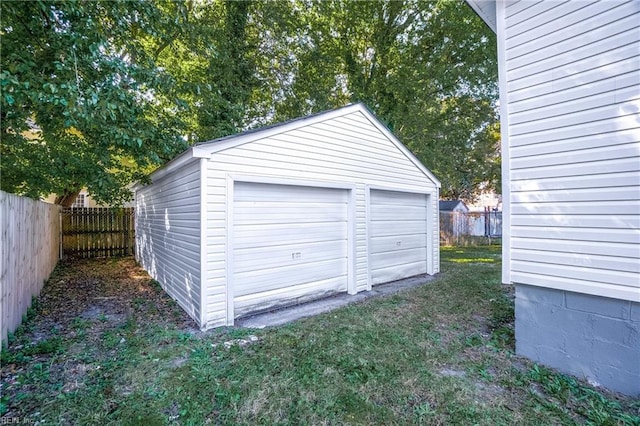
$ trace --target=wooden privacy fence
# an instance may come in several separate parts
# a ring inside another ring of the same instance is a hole
[[[134,248],[134,208],[127,208],[91,207],[93,208],[67,208],[62,210],[60,214],[60,224],[61,234],[60,257],[101,257],[124,256],[133,254]]]
[[[34,298],[39,294],[45,282],[53,270],[58,260],[60,240],[59,221],[60,206],[50,204],[0,191],[0,227],[2,234],[0,257],[0,340],[6,343],[8,333],[15,331]]]
[[[440,227],[441,241],[450,242],[455,242],[459,237],[466,236],[475,236],[500,237],[502,233],[502,212],[493,211],[477,212],[444,212],[440,211]]]

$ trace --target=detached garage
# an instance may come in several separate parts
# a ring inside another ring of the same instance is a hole
[[[343,291],[351,294],[372,289],[373,285],[422,274],[434,274],[439,271],[438,180],[360,103],[281,124],[196,145],[151,175],[151,184],[135,188],[136,216],[136,257],[145,269],[204,329],[233,324],[236,318],[257,312],[320,298]]]

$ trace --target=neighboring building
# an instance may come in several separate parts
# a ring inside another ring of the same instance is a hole
[[[93,199],[88,192],[89,191],[85,188],[77,195],[76,199],[71,207],[73,208],[84,207],[102,207],[96,203]],[[42,200],[42,201],[53,204],[55,204],[56,194],[51,194]]]
[[[439,270],[438,210],[439,181],[361,103],[297,120],[196,145],[151,175],[151,185],[135,187],[136,217],[136,257],[153,278],[205,329],[234,323],[235,318],[254,312],[315,299],[338,292],[356,293],[369,290],[376,284],[422,274],[436,274]]]
[[[457,241],[458,236],[470,234],[468,228],[467,223],[468,223],[466,214],[470,211],[464,202],[460,200],[439,200],[440,241],[444,244],[451,244]]]
[[[107,207],[111,207],[108,205],[98,204],[93,198],[89,192],[87,188],[83,188],[76,198],[74,202],[70,207],[73,208],[84,208]],[[56,194],[50,194],[50,195],[42,199],[42,201],[53,204],[55,204]],[[124,203],[122,207],[134,207],[133,201],[129,201]],[[132,184],[128,187],[131,188]]]
[[[473,203],[468,203],[467,206],[470,212],[484,212],[488,211],[493,212],[502,212],[502,196],[492,191],[488,192],[482,192]]]
[[[502,1],[466,0],[497,34],[498,42],[503,169],[503,282],[516,285],[516,352],[565,372],[589,379],[593,383],[632,395],[640,395],[640,32],[640,1],[567,2],[547,1]]]
[[[459,200],[439,200],[439,208],[440,212],[448,212],[463,213],[468,213],[469,209],[463,201]]]

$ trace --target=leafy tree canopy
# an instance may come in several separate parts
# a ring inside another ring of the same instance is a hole
[[[172,24],[168,23],[157,5],[147,2],[2,2],[2,69],[0,76],[2,91],[2,189],[34,197],[55,193],[70,196],[70,202],[84,185],[98,201],[120,202],[129,196],[126,186],[145,169],[164,162],[186,147],[181,135],[182,124],[176,111],[185,107],[172,91],[173,80],[157,66],[144,47],[145,42],[171,30]]]
[[[442,197],[473,200],[481,189],[500,189],[500,146],[497,110],[497,69],[495,36],[463,1],[402,0],[385,2],[301,1],[286,3],[290,10],[278,13],[288,19],[259,19],[263,26],[259,31],[270,36],[262,40],[258,71],[268,83],[255,95],[259,100],[255,105],[269,107],[267,115],[262,109],[258,115],[271,116],[276,120],[287,119],[361,100],[373,110],[428,168],[442,180]]]
[[[2,189],[35,197],[53,193],[68,195],[59,201],[69,203],[84,185],[98,201],[115,203],[128,197],[127,184],[168,160],[191,143],[359,101],[368,105],[443,182],[442,196],[471,200],[482,186],[499,188],[500,160],[496,110],[497,88],[495,37],[463,2],[410,0],[381,2],[293,0],[285,1],[222,2],[123,1],[1,2],[2,66],[0,77],[2,92],[1,165]]]

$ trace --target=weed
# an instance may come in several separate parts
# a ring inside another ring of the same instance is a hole
[[[10,351],[6,350],[2,352],[2,362],[7,364],[11,363],[18,364],[22,364],[28,362],[33,356],[44,355],[52,355],[61,352],[63,348],[63,339],[58,336],[54,336],[48,339],[30,345],[26,345],[17,351]]]
[[[640,425],[640,410],[636,410],[635,414],[625,412],[620,403],[614,400],[607,398],[599,392],[579,382],[574,378],[535,364],[528,372],[528,378],[541,385],[547,395],[558,401],[560,405],[571,408],[586,419],[588,424],[605,425],[623,425],[636,426]],[[549,404],[548,400],[543,404]]]
[[[468,347],[478,346],[483,344],[483,339],[481,335],[477,333],[473,333],[473,334],[467,336],[463,336],[464,341],[464,345]]]
[[[83,331],[88,327],[89,327],[90,323],[88,320],[78,317],[77,317],[72,320],[71,326],[74,330],[79,331]]]
[[[421,422],[434,415],[437,413],[431,406],[432,405],[427,402],[420,405],[414,408],[414,413],[417,418]]]
[[[508,297],[504,292],[498,296],[490,300],[490,314],[488,320],[488,324],[491,331],[491,344],[494,348],[515,351],[515,332],[514,328],[515,314],[513,300]]]

